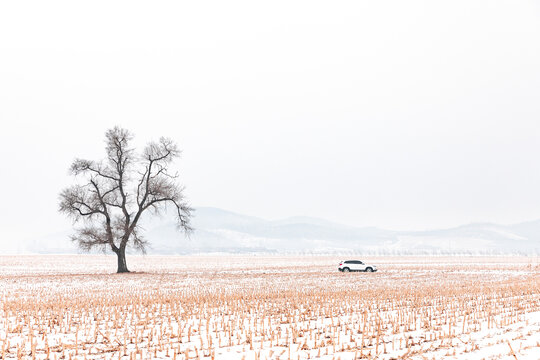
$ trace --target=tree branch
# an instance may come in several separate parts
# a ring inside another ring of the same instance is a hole
[[[188,234],[192,231],[190,219],[193,210],[184,202],[183,189],[177,182],[178,174],[173,175],[168,172],[170,163],[181,154],[176,145],[171,139],[161,138],[156,142],[149,142],[139,157],[129,145],[133,135],[127,130],[116,127],[106,132],[106,159],[101,162],[79,159],[75,159],[70,168],[71,173],[76,176],[85,174],[84,183],[64,189],[60,194],[60,211],[73,218],[76,222],[84,220],[85,226],[79,229],[73,238],[83,250],[89,250],[93,247],[109,248],[120,255],[128,244],[145,253],[148,243],[142,236],[138,223],[146,210],[156,215],[169,204],[173,204],[178,225]],[[141,178],[133,179],[131,175],[137,172]],[[136,195],[130,196],[128,192],[132,187]]]

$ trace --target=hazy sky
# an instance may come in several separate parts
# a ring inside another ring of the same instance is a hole
[[[507,223],[540,218],[540,1],[266,1],[119,2],[115,1],[4,1],[0,3],[0,128],[1,174],[0,241],[11,241],[67,229],[71,224],[57,213],[57,196],[62,187],[71,183],[66,171],[74,157],[103,158],[103,133],[116,124],[132,129],[139,144],[165,135],[177,140],[184,152],[180,165],[188,197],[194,206],[213,206],[271,219],[297,215],[315,216],[359,226],[371,225],[397,229],[424,229],[480,221]]]

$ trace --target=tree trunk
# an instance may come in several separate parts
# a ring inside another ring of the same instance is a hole
[[[118,261],[118,266],[117,273],[125,273],[129,272],[128,268],[127,267],[125,252],[125,248],[121,248],[116,252]]]

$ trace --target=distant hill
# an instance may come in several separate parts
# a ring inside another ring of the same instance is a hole
[[[196,230],[187,240],[183,233],[177,231],[173,219],[166,215],[161,218],[154,218],[143,224],[146,236],[151,245],[148,253],[159,254],[226,253],[301,253],[324,254],[336,253],[393,254],[540,254],[540,220],[507,226],[488,223],[474,223],[453,228],[427,231],[392,231],[371,227],[354,227],[331,222],[323,219],[307,217],[293,217],[272,221],[240,214],[216,208],[202,207],[196,210],[193,225]],[[18,246],[15,252],[62,253],[71,253],[77,250],[68,238],[69,230],[59,233],[32,240]]]

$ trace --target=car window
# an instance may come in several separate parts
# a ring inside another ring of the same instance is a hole
[[[354,262],[348,261],[343,262],[346,264],[350,264]]]

